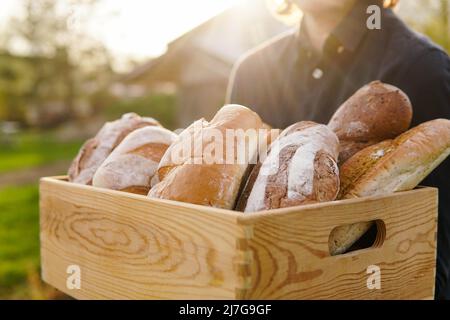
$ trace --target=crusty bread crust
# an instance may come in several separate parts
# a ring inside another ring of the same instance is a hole
[[[268,129],[256,113],[245,107],[237,105],[227,105],[220,109],[216,115],[209,123],[203,119],[198,121],[182,132],[176,142],[172,144],[165,154],[159,166],[157,183],[151,189],[148,196],[154,198],[160,198],[228,209],[233,209],[244,176],[249,163],[241,163],[226,164],[214,163],[210,164],[201,162],[195,165],[195,157],[203,158],[204,154],[198,154],[194,149],[200,146],[201,152],[205,152],[210,141],[205,138],[209,136],[209,131],[219,130],[225,138],[227,129],[237,130],[260,129]],[[173,153],[191,140],[189,148],[194,148],[183,157],[178,157],[178,164],[173,161]],[[234,146],[245,143],[244,139],[236,138]],[[238,153],[234,151],[235,160],[237,160]],[[201,130],[195,130],[196,124]],[[258,143],[249,143],[249,145],[257,145]],[[226,158],[226,151],[222,155]],[[222,163],[227,163],[225,158]]]
[[[158,183],[163,180],[170,171],[177,166],[190,160],[187,153],[183,154],[176,154],[178,150],[183,150],[183,146],[187,146],[187,148],[194,148],[193,140],[200,141],[202,137],[198,134],[210,124],[203,118],[202,118],[194,122],[180,133],[177,138],[169,147],[166,151],[161,160],[158,167],[158,179],[154,180]],[[174,157],[175,153],[179,162],[176,163]]]
[[[262,164],[263,163],[259,162],[257,164],[249,166],[248,170],[249,170],[248,174],[242,185],[242,189],[238,196],[234,210],[239,211],[244,211],[248,201],[249,196],[259,174],[260,169]]]
[[[436,119],[422,124],[404,133],[395,139],[385,141],[360,151],[347,161],[340,169],[341,185],[342,191],[340,195],[342,199],[378,195],[413,189],[450,154],[450,120],[444,119]],[[333,230],[329,240],[330,254],[338,254],[344,252],[369,229],[371,223],[365,222],[339,227]]]
[[[247,184],[242,202],[246,202],[244,212],[250,212],[287,207],[317,202],[335,200],[339,189],[339,177],[337,163],[339,144],[337,137],[327,126],[307,121],[294,124],[283,131],[272,145],[268,156],[261,165],[256,167],[250,177],[252,183]],[[239,203],[241,209],[244,203]],[[250,195],[246,195],[251,188]]]
[[[354,186],[358,184],[359,179],[363,179],[365,174],[381,159],[388,153],[393,150],[393,140],[389,139],[368,147],[360,151],[344,163],[340,168],[340,193],[338,197],[340,199],[344,198],[344,195],[347,195]]]
[[[131,186],[133,187],[129,187],[119,190],[120,191],[137,194],[142,195],[147,195],[150,189],[150,187],[140,186]]]
[[[436,119],[422,124],[406,132],[392,141],[393,145],[387,153],[364,173],[354,185],[350,186],[343,196],[345,198],[360,197],[383,194],[400,191],[410,190],[414,188],[435,168],[450,154],[450,120],[444,119]],[[346,167],[349,169],[343,169],[342,175],[346,174],[352,168]]]
[[[156,173],[160,159],[169,146],[178,136],[174,133],[161,127],[153,126],[148,126],[134,131],[127,136],[102,164],[96,172],[93,179],[93,186],[115,190],[119,190],[142,194],[147,194],[150,189],[151,180]]]
[[[261,150],[256,164],[251,164],[248,168],[246,174],[244,175],[243,182],[239,191],[238,196],[234,210],[239,211],[244,211],[249,197],[254,184],[258,176],[262,164],[261,161],[265,160],[261,156],[262,154],[267,155],[268,151],[269,153],[271,143],[277,139],[281,133],[279,129],[273,129],[265,124],[266,128],[270,130],[267,135],[266,139],[267,143],[266,144],[267,148],[265,150]]]
[[[360,89],[339,107],[331,119],[328,125],[337,135],[341,143],[341,149],[338,163],[342,164],[354,154],[366,147],[387,139],[392,139],[404,132],[409,128],[412,118],[412,107],[409,99],[407,95],[397,87],[377,81],[373,81]]]
[[[134,113],[129,113],[124,115],[119,119],[115,121],[106,123],[94,138],[88,140],[82,147],[72,163],[68,171],[69,181],[81,184],[91,185],[94,174],[100,166],[109,155],[120,143],[128,134],[137,129],[147,126],[160,126],[159,122],[152,118],[141,117]]]

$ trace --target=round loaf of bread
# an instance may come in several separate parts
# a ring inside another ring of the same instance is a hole
[[[392,139],[404,132],[409,128],[412,118],[412,107],[409,99],[407,95],[397,87],[377,81],[368,84],[360,89],[340,106],[331,119],[328,125],[337,135],[341,144],[340,148],[339,163],[342,164],[354,154],[366,147],[387,139]]]

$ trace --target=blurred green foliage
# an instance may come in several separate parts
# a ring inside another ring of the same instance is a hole
[[[422,0],[410,1],[402,0],[400,3],[400,8],[399,13],[401,16],[413,29],[426,35],[436,43],[443,47],[446,51],[450,53],[450,0]]]
[[[27,59],[15,57],[7,54],[0,54],[0,119],[5,119],[19,121],[24,118],[26,99],[32,89],[34,76],[31,71],[31,65],[27,60]]]
[[[106,92],[115,74],[111,66],[111,57],[105,46],[86,32],[77,31],[72,27],[70,22],[76,19],[77,23],[87,23],[90,13],[95,7],[98,1],[73,0],[67,1],[43,0],[21,0],[22,15],[10,17],[7,23],[8,28],[0,31],[0,36],[7,39],[1,43],[0,52],[0,120],[17,121],[24,125],[36,127],[46,127],[55,126],[62,122],[88,116],[93,112],[91,96],[98,92]],[[13,43],[19,41],[25,49],[21,54],[14,53],[8,43]],[[75,15],[74,6],[81,10]]]
[[[109,120],[117,119],[123,114],[129,112],[134,112],[142,116],[152,117],[156,119],[165,127],[171,129],[175,129],[176,122],[175,118],[176,106],[176,98],[174,95],[164,94],[155,94],[142,97],[117,101],[111,104],[111,105],[104,109],[105,116]]]

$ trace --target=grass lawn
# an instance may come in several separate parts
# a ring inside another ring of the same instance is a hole
[[[42,283],[40,279],[39,238],[38,188],[36,184],[18,187],[8,187],[0,189],[0,299],[51,299],[59,297],[59,293],[54,289]]]
[[[37,184],[33,182],[37,180],[34,176],[27,185],[14,186],[10,185],[0,185],[0,299],[25,299],[60,298],[56,291],[45,285],[40,281],[39,258],[39,223],[38,190]],[[17,172],[32,168],[72,159],[78,151],[82,143],[82,139],[67,141],[68,137],[59,130],[53,131],[33,131],[23,132],[10,136],[0,135],[0,176],[5,173]],[[169,127],[174,127],[174,120],[175,100],[173,96],[159,96],[157,97],[147,97],[116,104],[107,110],[107,119],[117,119],[122,113],[134,111],[142,115],[153,116]],[[61,139],[60,134],[64,135],[65,139]],[[79,137],[85,135],[80,133]]]
[[[0,141],[0,173],[48,164],[55,161],[73,158],[72,157],[77,153],[82,141],[61,142],[57,137],[55,133],[51,132],[28,132],[13,136],[9,142]]]
[[[40,282],[39,257],[39,212],[38,203],[39,199],[37,183],[19,186],[0,186],[0,299],[40,299],[57,297],[56,291]],[[0,140],[0,174],[11,171],[23,170],[42,165],[46,165],[56,161],[73,158],[81,145],[81,141],[63,142],[57,138],[56,133],[46,132],[38,133],[21,133],[9,141]]]
[[[38,272],[39,262],[39,240],[38,194],[38,188],[34,185],[20,187],[9,187],[0,189],[0,297],[7,295],[13,294],[16,288],[21,287],[27,282],[28,277],[34,273]]]

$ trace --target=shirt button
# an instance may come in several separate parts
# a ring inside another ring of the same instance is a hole
[[[320,68],[316,68],[313,72],[312,74],[313,78],[319,80],[317,79],[321,79],[323,76],[323,72]]]
[[[337,51],[338,54],[342,54],[344,51],[344,47],[342,46],[338,46]]]

